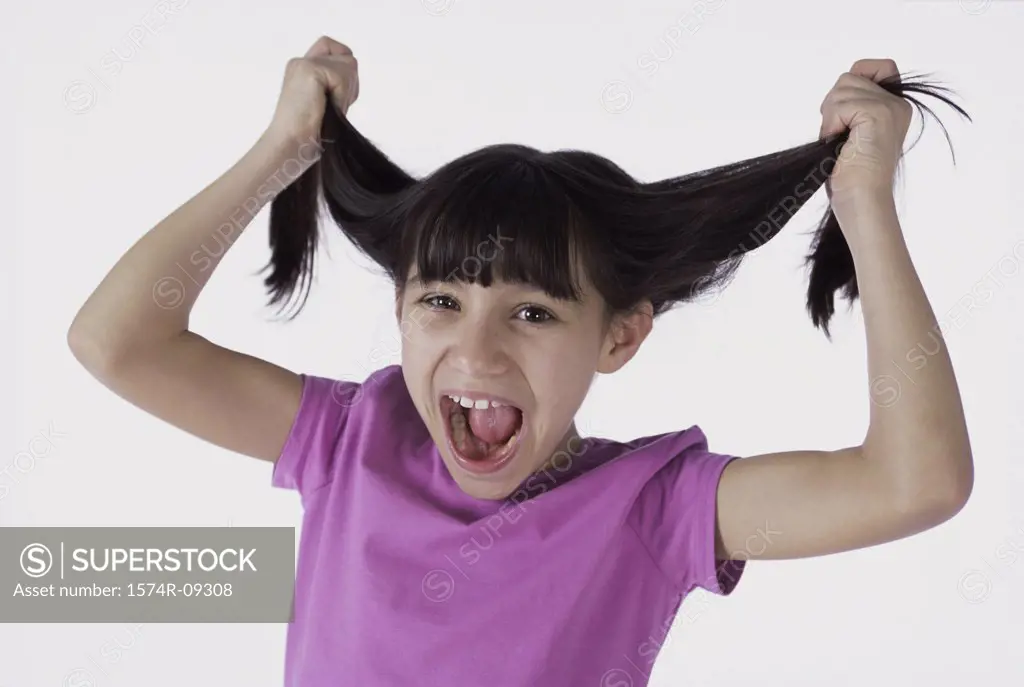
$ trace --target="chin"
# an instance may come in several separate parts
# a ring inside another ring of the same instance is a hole
[[[446,461],[449,471],[462,491],[473,498],[484,500],[500,501],[508,498],[514,494],[520,486],[518,482],[513,480],[508,482],[494,483],[466,477],[462,470]]]

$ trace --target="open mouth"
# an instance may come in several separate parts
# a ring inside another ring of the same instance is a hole
[[[524,428],[523,410],[511,404],[486,396],[466,397],[455,394],[443,394],[440,399],[440,409],[450,450],[456,461],[466,470],[478,474],[494,473],[509,463],[515,455],[520,444]]]

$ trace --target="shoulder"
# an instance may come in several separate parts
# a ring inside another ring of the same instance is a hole
[[[622,444],[625,450],[654,458],[661,457],[672,457],[684,451],[704,450],[708,448],[707,438],[701,428],[695,424],[685,429],[652,435],[639,437]]]
[[[627,443],[633,454],[647,466],[628,517],[629,525],[645,545],[657,565],[672,585],[686,590],[698,586],[718,594],[729,594],[742,572],[742,563],[723,568],[715,558],[715,541],[717,534],[717,502],[719,485],[725,469],[737,456],[711,451],[704,432],[696,425],[684,430],[640,438]]]
[[[615,470],[628,471],[651,478],[673,460],[685,460],[708,450],[708,441],[700,426],[693,425],[684,429],[639,437],[624,441],[600,437],[589,437],[584,442],[585,452],[581,455],[589,455],[592,465],[615,466]]]
[[[416,412],[408,395],[400,365],[393,365],[374,370],[362,382],[311,374],[301,374],[303,386],[300,403],[287,439],[274,467],[273,486],[295,489],[305,496],[333,481],[338,474],[348,469],[359,460],[357,454],[374,443],[374,438],[389,433],[394,426],[405,426],[403,413]]]
[[[638,475],[641,489],[637,495],[637,506],[641,508],[664,508],[674,505],[686,508],[699,491],[703,497],[709,489],[713,492],[721,473],[734,456],[710,450],[707,436],[697,424],[685,429],[640,437],[624,442],[610,442],[606,449],[612,452],[611,462],[623,464],[623,468]]]
[[[305,374],[301,375],[303,382],[303,402],[319,400],[334,405],[333,412],[340,414],[345,414],[358,410],[365,412],[372,411],[374,404],[398,402],[407,397],[407,393],[400,365],[391,365],[373,371],[362,381]]]

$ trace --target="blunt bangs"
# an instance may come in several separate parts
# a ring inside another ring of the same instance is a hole
[[[495,280],[531,285],[555,299],[581,301],[583,296],[579,266],[588,263],[584,254],[588,245],[580,215],[562,186],[544,167],[544,153],[522,146],[508,144],[488,147],[456,160],[426,179],[403,229],[399,278],[405,284],[410,269],[415,265],[417,282],[458,282],[490,286]]]

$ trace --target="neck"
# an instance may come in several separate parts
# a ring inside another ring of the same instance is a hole
[[[535,474],[547,471],[567,472],[576,467],[579,457],[582,453],[580,443],[582,438],[577,429],[575,421],[573,421],[564,435],[548,459],[533,473]]]

